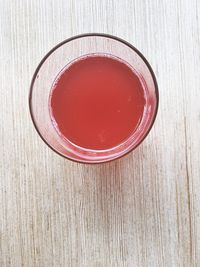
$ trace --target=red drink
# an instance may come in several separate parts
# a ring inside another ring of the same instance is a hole
[[[79,58],[68,65],[58,75],[52,87],[49,102],[49,107],[52,121],[57,131],[62,138],[67,140],[80,147],[96,150],[103,150],[111,148],[120,144],[129,138],[137,129],[142,119],[146,103],[145,90],[145,86],[133,68],[125,62],[115,57],[108,55],[93,54]]]

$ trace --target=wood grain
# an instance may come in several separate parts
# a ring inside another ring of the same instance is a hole
[[[143,0],[100,0],[62,0],[58,1],[48,0],[0,0],[0,159],[0,267],[58,266],[87,267],[105,267],[116,266],[123,267],[200,266],[200,111],[200,2],[196,0]],[[111,163],[92,166],[73,163],[58,156],[45,145],[36,133],[30,119],[28,107],[28,94],[31,77],[40,59],[56,44],[66,38],[83,32],[103,32],[119,36],[134,44],[149,60],[157,75],[160,92],[160,103],[158,116],[155,125],[150,134],[140,147],[126,157]]]

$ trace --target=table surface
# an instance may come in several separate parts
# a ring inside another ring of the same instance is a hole
[[[0,267],[25,267],[38,266],[107,267],[114,266],[147,267],[200,266],[200,115],[200,2],[196,0],[143,0],[66,0],[55,1],[51,0],[0,0],[0,152]],[[29,85],[34,71],[41,58],[55,45],[66,38],[85,32],[99,32],[113,34],[132,43],[147,57],[153,68],[157,77],[160,91],[160,105],[156,122],[150,134],[136,150],[120,160],[100,165],[83,165],[66,160],[49,149],[38,136],[31,122],[28,106]]]

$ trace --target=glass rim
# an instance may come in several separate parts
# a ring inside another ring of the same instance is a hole
[[[134,46],[128,42],[123,39],[110,34],[102,33],[82,33],[84,34],[79,34],[66,39],[55,46],[44,56],[37,66],[35,71],[32,77],[31,82],[29,89],[29,94],[28,98],[29,104],[29,108],[30,114],[34,127],[42,140],[44,141],[47,146],[59,155],[66,159],[68,159],[75,162],[85,164],[100,164],[110,162],[118,159],[128,154],[134,150],[142,143],[149,133],[153,126],[158,112],[159,100],[159,93],[157,80],[153,70],[150,64],[144,55]],[[112,39],[122,43],[130,48],[135,52],[137,53],[139,57],[143,60],[149,70],[152,77],[155,88],[155,94],[156,100],[155,109],[148,128],[144,135],[138,143],[133,147],[129,150],[123,154],[115,158],[107,159],[109,160],[103,161],[104,160],[97,162],[87,161],[77,160],[61,153],[52,147],[42,135],[40,132],[39,128],[35,120],[32,108],[32,94],[34,87],[34,83],[38,73],[41,67],[48,57],[56,50],[63,45],[76,39],[78,39],[86,37],[104,37]]]

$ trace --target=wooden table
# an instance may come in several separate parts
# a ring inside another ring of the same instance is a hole
[[[200,266],[200,78],[200,2],[196,0],[76,0],[0,0],[0,188],[0,267],[30,267],[34,266],[47,267],[56,266],[71,267],[157,267]],[[57,43],[71,36],[86,32],[100,32],[112,34],[125,39],[135,45],[149,60],[157,76],[160,92],[160,103],[158,117],[150,134],[140,147],[127,156],[114,162],[100,165],[83,165],[65,160],[50,150],[37,135],[30,118],[28,106],[29,87],[32,75],[41,58]]]

